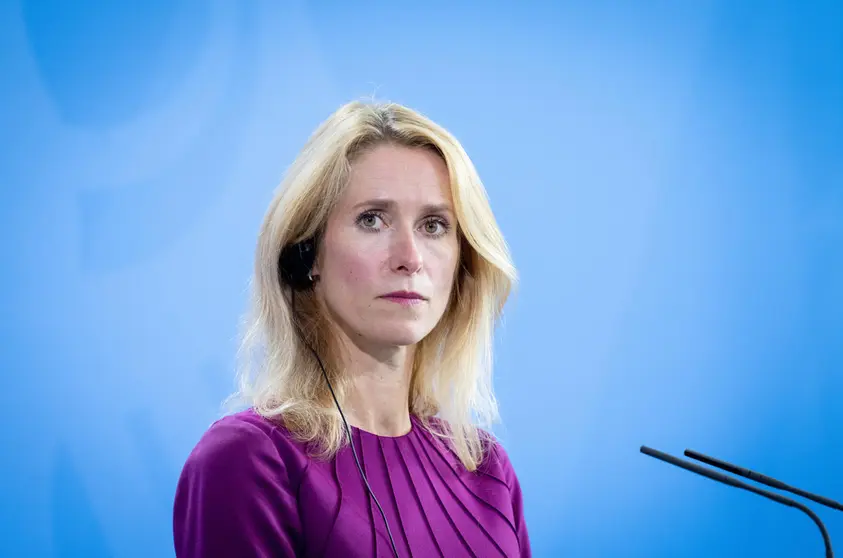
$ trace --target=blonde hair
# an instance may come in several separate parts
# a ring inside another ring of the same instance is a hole
[[[245,403],[267,418],[279,418],[298,439],[316,443],[327,458],[346,443],[344,427],[317,362],[307,345],[318,351],[339,400],[349,387],[340,370],[340,354],[331,339],[325,313],[312,290],[292,294],[280,279],[278,261],[283,247],[318,235],[345,186],[352,163],[361,152],[383,144],[432,149],[442,157],[448,169],[456,219],[461,240],[461,259],[450,301],[438,325],[416,345],[408,407],[429,431],[450,441],[453,450],[467,469],[474,471],[483,459],[485,431],[499,416],[492,385],[492,351],[495,326],[517,277],[506,242],[498,227],[479,176],[461,145],[449,132],[417,112],[395,103],[370,103],[355,101],[341,107],[317,128],[285,175],[269,206],[260,229],[256,252],[251,305],[239,353],[243,361],[238,374],[239,390],[231,398]]]

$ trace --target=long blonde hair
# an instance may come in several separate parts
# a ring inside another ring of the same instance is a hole
[[[485,430],[498,418],[498,408],[492,385],[492,353],[494,330],[517,276],[505,239],[500,232],[475,167],[458,141],[447,131],[419,113],[398,104],[353,101],[341,107],[317,128],[285,175],[266,212],[257,243],[251,305],[240,349],[241,367],[238,373],[238,390],[230,400],[244,403],[265,417],[282,419],[286,427],[302,441],[315,442],[324,457],[330,456],[346,443],[343,425],[318,364],[307,344],[317,349],[339,400],[349,387],[340,369],[341,360],[320,304],[311,290],[293,294],[280,280],[278,262],[283,247],[318,235],[346,184],[351,164],[363,151],[384,143],[435,150],[447,164],[461,244],[461,260],[451,298],[441,320],[416,347],[409,397],[410,411],[433,433],[448,440],[466,469],[474,471],[483,458]]]

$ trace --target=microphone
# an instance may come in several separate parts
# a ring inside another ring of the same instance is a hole
[[[833,552],[829,535],[825,526],[817,515],[809,508],[803,504],[774,492],[762,489],[743,482],[735,478],[697,464],[642,445],[640,451],[644,454],[719,482],[752,492],[777,502],[800,510],[810,517],[819,528],[824,541],[826,558],[833,558]]]
[[[811,493],[789,485],[785,483],[757,472],[708,456],[690,449],[686,449],[684,455],[688,457],[719,468],[739,476],[745,477],[757,482],[774,488],[792,493],[831,508],[843,511],[843,504],[823,496]]]

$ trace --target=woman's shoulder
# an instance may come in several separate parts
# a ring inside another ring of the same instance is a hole
[[[493,477],[501,482],[511,489],[517,481],[517,477],[508,453],[503,442],[489,431],[481,429],[480,432],[481,443],[483,448],[482,458],[478,467],[478,472],[485,475]]]
[[[309,463],[300,448],[280,426],[250,410],[229,415],[215,421],[204,432],[186,460],[178,480],[173,503],[173,523],[174,541],[177,556],[292,556],[296,555],[300,525],[296,496]]]
[[[517,482],[517,477],[503,442],[499,439],[489,430],[478,427],[477,431],[482,450],[480,461],[477,467],[476,473],[482,476],[490,477],[504,484],[510,488]],[[431,417],[426,420],[432,430],[445,433],[450,431],[449,423],[444,419],[437,417]],[[456,461],[456,455],[451,447],[452,456]]]
[[[263,416],[251,408],[218,418],[204,432],[190,453],[185,464],[185,471],[232,471],[263,466],[268,463],[281,464],[291,478],[299,476],[307,466],[309,461],[304,447],[284,428],[280,422]]]

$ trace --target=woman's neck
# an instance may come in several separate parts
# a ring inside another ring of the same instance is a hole
[[[352,345],[346,353],[343,373],[348,375],[350,380],[348,389],[341,402],[344,413],[349,424],[367,432],[382,436],[400,436],[406,434],[411,428],[409,409],[409,395],[413,356],[413,347],[398,347],[377,351],[367,351]]]

